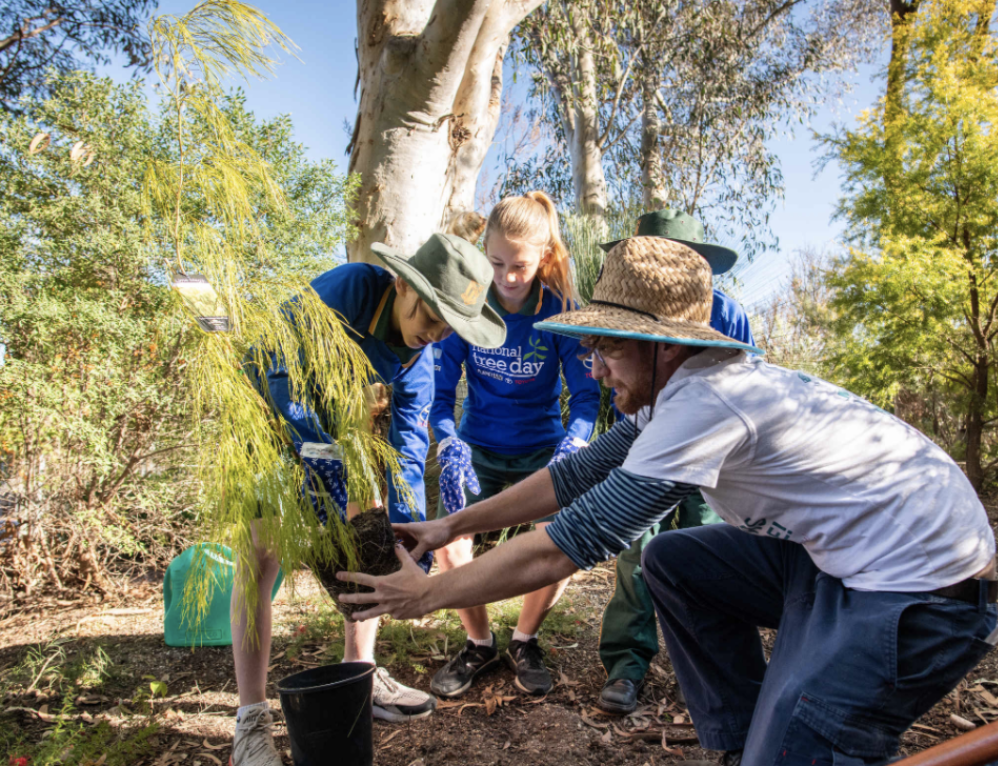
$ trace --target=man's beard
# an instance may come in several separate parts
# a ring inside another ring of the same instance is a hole
[[[636,377],[634,386],[624,390],[616,389],[613,403],[622,414],[633,415],[652,403],[652,365],[650,359],[645,361]]]

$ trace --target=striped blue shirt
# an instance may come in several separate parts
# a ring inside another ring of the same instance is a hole
[[[556,520],[545,529],[555,544],[579,569],[588,569],[626,549],[650,527],[670,514],[683,499],[697,489],[694,485],[636,475],[621,468],[635,439],[634,423],[625,419],[588,446],[549,467],[560,512]]]

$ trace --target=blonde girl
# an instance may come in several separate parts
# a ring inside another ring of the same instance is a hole
[[[506,342],[498,348],[485,349],[453,336],[434,347],[436,392],[429,419],[439,443],[438,460],[441,466],[439,518],[488,497],[585,445],[592,434],[599,407],[599,385],[579,357],[580,345],[575,338],[535,330],[533,324],[574,307],[569,255],[560,235],[557,211],[548,195],[538,191],[502,200],[491,212],[485,230],[485,251],[495,273],[486,300],[507,324]],[[544,694],[553,686],[537,637],[541,624],[562,593],[564,581],[528,594],[504,658],[514,671],[516,685],[525,693]],[[501,659],[485,606],[457,610],[469,637],[463,649],[436,674],[430,687],[437,696],[456,697],[466,692],[477,676],[498,666]],[[472,561],[474,540],[464,537],[439,550],[439,564],[444,571]],[[460,424],[455,424],[455,391],[464,367],[468,389]],[[563,375],[568,387],[570,414],[567,427],[563,425],[560,401]],[[537,522],[539,529],[551,521],[552,517]]]

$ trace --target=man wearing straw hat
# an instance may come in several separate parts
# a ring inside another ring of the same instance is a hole
[[[675,528],[689,528],[723,521],[706,502],[699,491],[694,491],[681,502],[672,516],[649,528],[626,550],[621,552],[616,559],[614,593],[604,609],[600,631],[599,652],[607,677],[596,704],[604,711],[616,714],[627,714],[636,710],[638,695],[652,661],[658,652],[659,640],[654,605],[643,578],[640,562],[644,547],[660,532]],[[737,253],[726,247],[704,242],[704,228],[700,222],[686,213],[671,208],[647,213],[638,218],[635,235],[659,237],[683,244],[697,252],[706,261],[714,276],[730,272],[737,260]],[[712,328],[733,339],[752,346],[754,342],[747,315],[739,304],[720,290],[714,287],[709,323]],[[599,245],[608,253],[620,240]]]
[[[557,520],[543,530],[519,536],[458,570],[430,578],[401,550],[402,571],[384,578],[348,573],[340,577],[374,588],[372,593],[341,595],[344,602],[377,602],[361,619],[384,613],[407,619],[440,609],[492,602],[539,588],[619,553],[697,488],[727,523],[661,533],[645,549],[642,564],[673,665],[704,749],[722,751],[725,766],[783,764],[852,766],[880,762],[896,751],[901,733],[958,683],[996,643],[998,581],[994,580],[994,537],[977,495],[952,459],[918,431],[858,397],[818,379],[764,363],[751,348],[709,328],[710,268],[691,248],[659,238],[636,237],[617,244],[608,256],[590,306],[548,319],[543,329],[579,336],[594,358],[593,374],[615,390],[615,403],[628,417],[586,448],[500,494],[445,519],[395,528],[415,557],[460,535],[517,525],[560,510]],[[765,660],[758,627],[779,629],[769,661]]]

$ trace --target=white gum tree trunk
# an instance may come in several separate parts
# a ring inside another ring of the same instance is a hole
[[[435,231],[444,230],[453,214],[473,207],[475,184],[499,118],[503,59],[512,29],[543,0],[358,0],[357,12],[360,103],[350,148],[349,172],[361,174],[361,185],[356,206],[358,237],[347,246],[349,260],[374,262],[369,244],[382,241],[404,253],[412,253]]]
[[[658,73],[652,68],[642,73],[642,97],[641,142],[640,148],[642,196],[643,210],[648,211],[663,209],[668,201],[668,191],[663,171],[661,139],[662,123],[658,106]]]
[[[574,57],[570,99],[565,99],[564,124],[573,169],[573,186],[577,207],[580,212],[602,218],[605,214],[607,202],[607,185],[602,163],[602,148],[600,134],[596,78],[597,73],[592,46],[588,39],[588,33],[581,21],[577,20],[572,24],[579,49]]]

